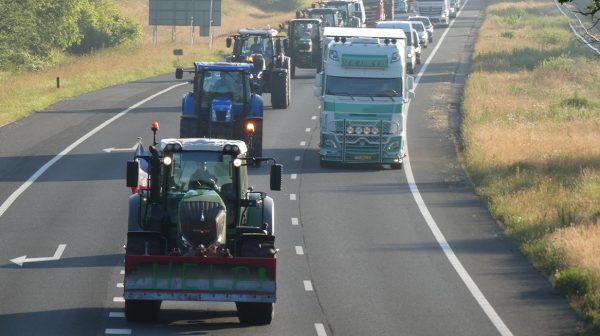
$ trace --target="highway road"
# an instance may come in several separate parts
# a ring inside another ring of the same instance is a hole
[[[177,137],[182,94],[191,87],[170,74],[109,88],[68,100],[0,129],[0,328],[0,335],[321,335],[570,335],[582,324],[565,300],[553,292],[547,280],[533,268],[504,235],[474,191],[457,161],[453,139],[459,118],[457,108],[484,7],[483,0],[469,0],[449,29],[437,29],[432,44],[424,51],[415,98],[410,104],[407,125],[409,159],[404,170],[392,170],[386,167],[318,167],[318,99],[313,96],[314,71],[302,70],[292,84],[292,104],[287,110],[265,110],[265,154],[284,164],[284,191],[269,193],[275,198],[278,257],[278,301],[272,325],[251,328],[239,325],[233,303],[164,303],[159,322],[151,324],[127,323],[123,316],[122,287],[123,258],[129,190],[124,186],[125,162],[132,157],[131,149],[140,135],[146,144],[151,143],[150,121],[159,120],[161,137]],[[268,190],[268,166],[251,171],[256,190]]]

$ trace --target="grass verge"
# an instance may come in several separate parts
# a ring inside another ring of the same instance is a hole
[[[552,1],[527,0],[523,1],[494,1],[489,5],[476,47],[463,102],[464,120],[462,127],[464,149],[461,154],[462,162],[476,186],[477,192],[486,200],[493,215],[502,222],[507,233],[538,268],[548,275],[556,290],[568,297],[572,305],[591,323],[587,333],[597,335],[600,331],[600,100],[600,61],[572,35],[566,18],[559,13]]]

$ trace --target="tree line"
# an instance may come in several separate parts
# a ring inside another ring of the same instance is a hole
[[[65,52],[76,54],[85,54],[99,49],[134,43],[142,39],[142,27],[127,17],[123,16],[114,5],[113,0],[0,0],[0,71],[28,71],[44,69],[55,64]]]

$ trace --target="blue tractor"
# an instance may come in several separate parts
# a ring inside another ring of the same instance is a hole
[[[184,95],[182,105],[182,113],[180,123],[180,138],[214,138],[244,140],[248,146],[249,156],[257,158],[262,156],[263,114],[263,101],[261,96],[251,92],[249,80],[252,64],[244,63],[212,62],[194,62],[194,69],[187,69],[177,68],[175,77],[180,80],[185,72],[193,73],[193,91]]]

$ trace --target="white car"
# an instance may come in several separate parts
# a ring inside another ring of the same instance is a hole
[[[421,21],[411,21],[414,29],[416,30],[419,37],[420,43],[420,44],[423,48],[427,48],[428,44],[428,33],[425,28],[425,27]]]
[[[425,16],[412,16],[408,17],[409,22],[410,21],[419,21],[423,23],[428,33],[428,42],[431,43],[433,42],[433,35],[434,27],[429,18]]]

